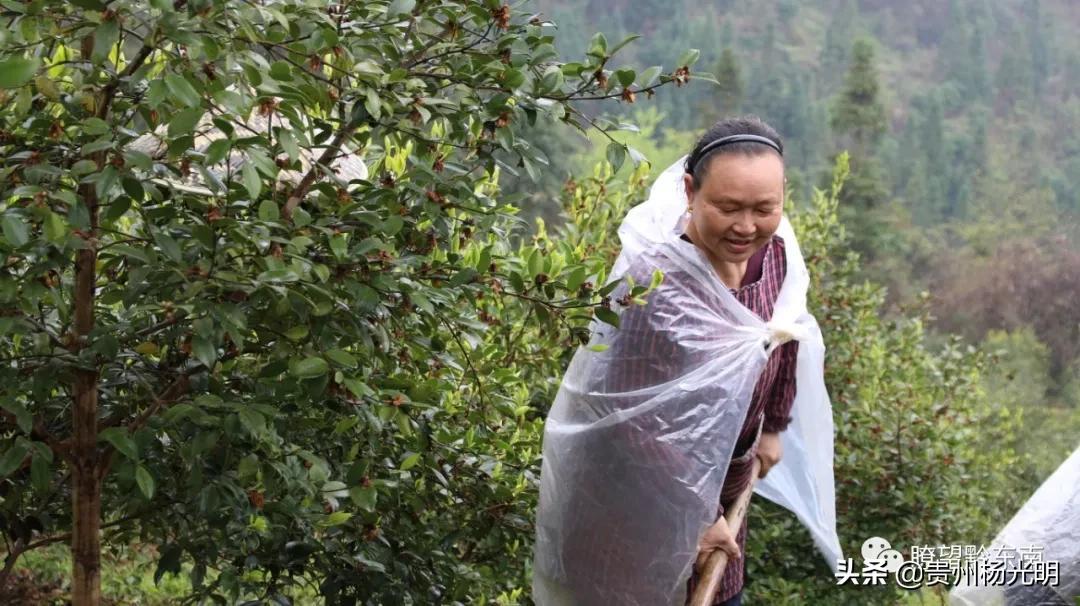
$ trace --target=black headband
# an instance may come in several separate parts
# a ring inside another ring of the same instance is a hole
[[[770,147],[783,157],[783,153],[779,145],[771,139],[757,135],[747,134],[738,134],[720,138],[705,145],[697,154],[689,164],[689,168],[688,172],[692,173],[696,169],[696,165],[709,153],[717,148],[736,143],[749,142],[761,143]]]

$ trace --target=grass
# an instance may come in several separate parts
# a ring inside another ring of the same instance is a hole
[[[160,606],[180,604],[192,591],[190,579],[191,563],[184,563],[180,574],[165,573],[158,583],[153,582],[159,556],[156,547],[149,545],[130,545],[105,549],[102,554],[102,590],[103,604],[110,606]],[[13,575],[16,591],[8,603],[58,606],[70,603],[71,556],[67,545],[56,544],[25,554],[20,560]],[[322,604],[313,585],[291,587],[287,596],[294,606]],[[240,596],[240,601],[259,598],[252,595]],[[213,571],[208,571],[207,582],[217,577]]]
[[[191,585],[186,575],[165,574],[158,585],[154,583],[157,555],[156,549],[148,546],[128,546],[106,550],[102,555],[102,588],[103,602],[112,606],[144,605],[149,606],[176,604],[181,597],[191,592]],[[56,544],[25,554],[18,563],[20,585],[30,584],[39,591],[34,595],[36,603],[47,604],[66,604],[70,598],[70,583],[72,563],[68,545]]]

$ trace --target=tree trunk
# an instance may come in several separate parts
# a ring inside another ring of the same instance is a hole
[[[100,565],[101,464],[97,447],[98,369],[76,371],[74,383],[72,493],[73,527],[72,534],[72,555],[73,559],[72,606],[98,606],[101,600]],[[93,312],[96,277],[96,241],[93,236],[96,232],[98,219],[98,203],[93,184],[81,186],[81,199],[88,209],[91,222],[90,237],[86,238],[86,248],[77,250],[75,268],[74,319],[75,340],[72,349],[76,351],[83,349],[94,324]],[[104,157],[98,154],[99,168],[104,162]]]

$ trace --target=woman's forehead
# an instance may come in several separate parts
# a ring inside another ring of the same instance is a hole
[[[701,185],[701,191],[712,198],[755,202],[765,199],[782,197],[784,185],[784,168],[781,159],[774,154],[745,155],[739,154],[724,154],[711,159],[707,172]]]

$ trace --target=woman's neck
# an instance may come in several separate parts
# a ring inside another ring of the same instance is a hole
[[[715,257],[708,249],[698,244],[698,239],[691,228],[684,233],[690,241],[706,256],[720,280],[729,288],[737,290],[741,285],[748,266],[748,260],[744,260],[740,262],[732,262],[724,261]]]
[[[706,250],[706,255],[720,279],[728,288],[736,290],[740,287],[747,268],[748,262],[744,261],[737,263],[727,262],[715,259]]]

